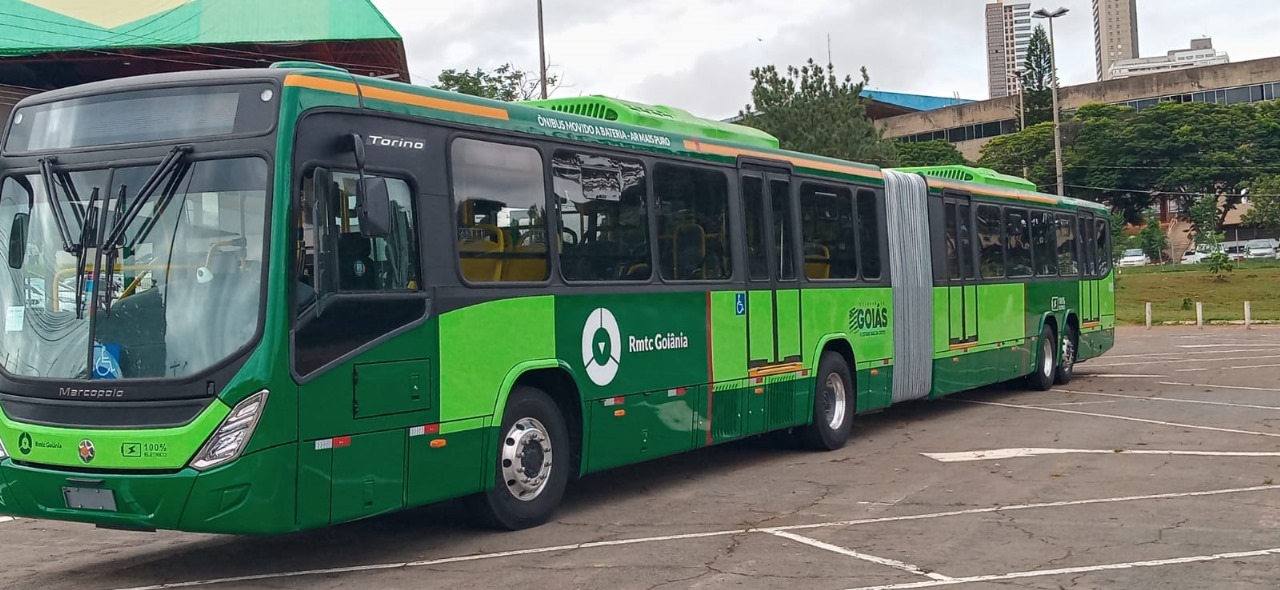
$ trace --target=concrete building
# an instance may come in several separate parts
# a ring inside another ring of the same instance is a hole
[[[1231,63],[1227,52],[1214,49],[1211,38],[1192,39],[1190,49],[1181,49],[1170,51],[1164,56],[1119,60],[1113,63],[1109,72],[1109,79],[1118,79],[1183,69]]]
[[[999,2],[988,3],[985,8],[988,70],[989,94],[992,99],[1017,94],[1020,83],[1017,73],[1025,64],[1027,52],[1032,34],[1031,4],[1022,0],[1003,0]]]
[[[1280,99],[1280,57],[1180,70],[1062,88],[1059,94],[1062,109],[1068,112],[1090,103],[1118,104],[1142,109],[1162,101],[1237,104]],[[1017,131],[1018,96],[1010,96],[896,116],[879,120],[886,137],[909,141],[945,140],[954,144],[968,159],[980,158],[981,148],[994,137]]]
[[[1104,81],[1109,79],[1112,66],[1118,60],[1134,59],[1139,57],[1139,42],[1137,12],[1137,0],[1093,0],[1093,6],[1095,41],[1095,51],[1098,80]]]

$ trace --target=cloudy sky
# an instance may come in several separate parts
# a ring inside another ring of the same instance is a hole
[[[733,115],[749,100],[751,68],[761,65],[801,64],[810,57],[825,61],[829,34],[832,58],[839,72],[855,75],[865,64],[871,77],[871,89],[978,99],[988,96],[985,81],[983,0],[544,0],[550,70],[563,76],[565,84],[555,96],[598,94],[681,107],[703,116],[721,118]],[[476,0],[469,2],[434,0],[373,0],[405,38],[414,84],[432,84],[441,69],[491,68],[508,61],[533,73],[537,68],[536,0]],[[1191,38],[1208,35],[1236,61],[1280,55],[1274,39],[1280,28],[1280,7],[1275,0],[1139,0],[1139,37],[1142,56],[1161,55],[1171,49],[1186,47]],[[1048,4],[1033,1],[1033,8],[1066,6],[1072,12],[1054,22],[1063,84],[1095,82],[1091,0],[1053,0]]]

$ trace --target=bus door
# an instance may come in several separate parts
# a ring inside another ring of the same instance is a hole
[[[1086,325],[1100,321],[1101,311],[1101,281],[1096,280],[1097,242],[1096,238],[1097,228],[1093,214],[1082,211],[1078,213],[1077,240],[1079,246],[1079,261],[1080,279],[1079,283],[1080,296],[1078,308],[1081,324]]]
[[[973,237],[973,208],[970,195],[947,192],[944,199],[945,242],[947,266],[947,295],[949,330],[949,348],[954,349],[966,348],[978,344],[978,325],[977,246]]]
[[[788,367],[801,367],[800,300],[797,276],[795,223],[793,213],[790,175],[745,169],[739,179],[744,207],[748,270],[747,275],[748,370],[751,376],[785,373]]]

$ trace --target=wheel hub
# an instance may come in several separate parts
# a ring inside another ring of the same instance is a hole
[[[844,383],[838,374],[832,373],[826,378],[823,394],[826,409],[825,416],[831,430],[837,430],[842,426],[845,419],[847,401]]]
[[[529,502],[539,496],[544,489],[550,476],[553,459],[553,451],[549,435],[544,425],[534,418],[524,418],[519,420],[509,429],[504,440],[501,467],[503,479],[508,490],[516,499]]]

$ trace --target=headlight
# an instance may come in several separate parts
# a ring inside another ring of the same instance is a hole
[[[240,402],[224,420],[189,465],[198,470],[206,470],[236,459],[243,451],[252,435],[266,402],[268,392],[263,390]]]

